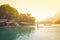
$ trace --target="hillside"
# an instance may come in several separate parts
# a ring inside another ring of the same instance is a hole
[[[39,22],[41,24],[60,24],[60,12],[56,14],[52,17],[51,17]]]

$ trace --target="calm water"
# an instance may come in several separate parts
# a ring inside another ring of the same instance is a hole
[[[0,40],[60,40],[60,28],[34,28],[36,29],[32,28],[24,27],[22,28],[6,28],[0,29]]]

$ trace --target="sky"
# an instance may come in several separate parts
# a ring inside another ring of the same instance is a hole
[[[54,16],[56,13],[60,12],[60,0],[0,0],[0,5],[5,4],[9,4],[13,7],[17,9],[20,14],[20,12],[24,13],[28,13],[32,14],[32,16],[36,17],[37,20],[43,20],[50,17]]]

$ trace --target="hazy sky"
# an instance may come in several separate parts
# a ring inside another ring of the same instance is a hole
[[[14,7],[20,12],[26,13],[30,13],[38,19],[36,20],[41,20],[45,19],[54,15],[55,13],[60,12],[60,0],[0,0],[0,6],[2,4],[6,4],[7,3]]]

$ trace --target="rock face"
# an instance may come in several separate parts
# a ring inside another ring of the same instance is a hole
[[[7,25],[14,26],[18,26],[20,25],[16,22],[14,21],[16,20],[9,20],[5,23],[7,23]]]
[[[4,22],[2,23],[0,23],[0,26],[4,26],[8,25]]]
[[[8,25],[13,26],[18,26],[19,24],[13,20],[4,19],[0,19],[0,26],[6,26]]]
[[[7,25],[14,26],[19,26],[19,24],[15,22],[9,24]]]
[[[2,26],[6,26],[7,24],[6,23],[7,19],[0,19],[0,28]]]

